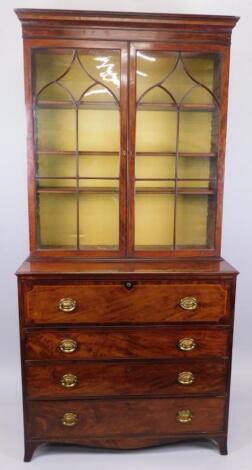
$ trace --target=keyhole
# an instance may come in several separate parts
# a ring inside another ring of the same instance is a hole
[[[128,290],[132,289],[133,285],[133,282],[129,281],[126,281],[125,284],[124,283],[126,289]]]

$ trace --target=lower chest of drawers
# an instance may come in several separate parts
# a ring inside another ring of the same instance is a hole
[[[99,282],[63,280],[57,282],[20,280],[20,298],[25,430],[28,460],[36,445],[42,442],[65,442],[107,447],[125,448],[146,447],[188,437],[210,437],[222,443],[227,431],[227,419],[229,388],[233,305],[232,292],[233,284],[226,280],[220,282],[214,281],[169,282],[113,281]]]

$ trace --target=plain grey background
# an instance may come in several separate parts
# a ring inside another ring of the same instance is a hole
[[[168,468],[194,470],[204,468],[252,470],[250,455],[252,448],[252,371],[251,367],[252,329],[252,285],[251,280],[252,254],[251,242],[252,224],[252,192],[251,185],[252,163],[251,146],[252,138],[252,57],[251,46],[252,4],[250,0],[154,0],[128,0],[124,2],[113,0],[100,1],[96,0],[70,1],[50,0],[2,0],[0,6],[1,17],[0,38],[1,59],[0,82],[0,241],[0,303],[1,307],[0,358],[0,469],[38,468],[44,467],[64,470],[70,466],[95,470],[116,468],[154,470]],[[207,444],[177,445],[144,451],[119,453],[110,451],[78,450],[67,449],[39,451],[31,464],[23,464],[22,419],[19,361],[18,315],[15,270],[29,254],[26,175],[25,114],[23,84],[23,64],[21,27],[12,10],[18,7],[129,11],[236,15],[241,17],[233,33],[232,42],[228,128],[226,158],[225,188],[222,246],[222,255],[242,273],[238,277],[232,387],[230,419],[229,457],[221,457],[213,447]]]

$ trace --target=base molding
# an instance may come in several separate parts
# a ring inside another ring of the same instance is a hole
[[[79,446],[95,448],[113,449],[118,451],[129,450],[135,450],[147,448],[163,446],[176,443],[184,442],[207,441],[214,442],[217,446],[221,455],[227,455],[227,434],[208,435],[200,434],[199,435],[183,436],[185,435],[175,436],[161,436],[157,437],[153,436],[141,437],[108,438],[104,437],[77,439],[76,440],[72,439],[68,441],[55,439],[46,441],[37,440],[37,439],[25,441],[25,447],[24,462],[30,462],[35,451],[39,446],[47,444],[55,446],[60,445],[69,446]],[[84,448],[82,452],[85,452]]]

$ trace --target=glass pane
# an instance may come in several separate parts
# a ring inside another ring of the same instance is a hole
[[[108,155],[85,155],[79,155],[79,173],[80,177],[97,177],[97,176],[106,178],[107,177],[119,177],[119,173],[120,169],[119,164],[120,164],[119,159],[119,154],[112,155],[106,154]]]
[[[119,249],[119,191],[120,155],[120,50],[80,49],[36,49],[33,55],[34,80],[33,88],[35,111],[35,128],[37,155],[36,166],[38,195],[38,237],[41,247],[61,247],[95,249]]]
[[[109,192],[93,193],[87,191],[87,193],[80,194],[80,247],[83,249],[109,249],[113,250],[118,249],[119,243],[119,199],[118,190],[114,189]]]
[[[175,177],[175,157],[155,156],[155,157],[140,155],[142,156],[137,155],[135,165],[135,177],[138,179],[148,179],[153,178],[161,179],[163,178],[170,179]],[[137,183],[140,184],[140,181]]]
[[[213,136],[213,116],[211,112],[181,112],[180,115],[179,140],[178,146],[179,152],[198,153],[209,153],[213,151],[213,144],[212,140]]]
[[[79,112],[79,150],[89,152],[94,151],[99,152],[103,151],[112,152],[119,152],[120,148],[120,115],[118,110],[108,110],[110,109],[102,110],[81,110]]]
[[[59,154],[53,155],[55,154],[43,154],[38,156],[37,175],[41,177],[76,177],[76,164],[77,160],[75,154],[69,155]]]
[[[220,60],[219,54],[202,54],[159,51],[137,51],[136,146],[135,171],[135,239],[136,249],[143,249],[142,245],[147,246],[146,238],[155,239],[153,243],[149,242],[150,247],[156,245],[157,249],[196,248],[205,248],[214,247],[215,213],[216,170],[218,149],[219,129]]]
[[[159,194],[144,192],[143,193],[136,190],[135,201],[135,245],[137,250],[158,250],[171,248],[173,244],[174,210],[174,196],[170,194]]]
[[[107,188],[111,188],[117,191],[118,193],[118,178],[108,179],[98,179],[88,178],[86,179],[80,179],[79,182],[79,188],[90,188],[95,189],[96,187],[99,192],[101,192],[104,188],[104,192],[106,192]]]
[[[179,194],[177,198],[176,236],[176,248],[214,248],[215,217],[215,196]]]
[[[39,237],[39,244],[40,248],[76,248],[77,238],[76,212],[77,208],[75,194],[49,193],[40,193],[38,196],[38,215]]]
[[[171,73],[173,69],[176,64],[177,59],[176,54],[148,51],[138,51],[137,54],[137,101],[143,93],[150,88],[164,79],[167,74]],[[155,100],[161,91],[155,88],[153,91],[153,97]],[[147,101],[147,95],[146,98]]]
[[[95,98],[99,101],[113,101],[112,96],[113,93],[119,100],[120,92],[120,55],[119,51],[107,50],[93,50],[88,53],[83,50],[79,50],[79,56],[80,62],[88,74],[95,80],[100,82],[108,88],[106,90],[100,86],[92,90],[89,90],[89,97]]]
[[[86,90],[98,81],[107,87],[107,91],[96,91],[88,90],[89,96],[94,96],[99,93],[99,102],[109,96],[109,90],[119,98],[120,82],[120,52],[111,50],[92,50],[88,51],[84,50],[58,49],[37,49],[34,54],[33,60],[34,74],[35,79],[34,90],[39,97],[39,101],[50,100],[54,100],[58,101],[65,100],[72,100],[71,96],[77,101]]]
[[[75,151],[76,147],[76,133],[75,129],[76,123],[75,111],[71,109],[37,109],[37,145],[39,151]]]
[[[142,152],[146,153],[151,152],[175,152],[176,148],[176,140],[177,120],[176,113],[172,113],[165,111],[157,111],[141,110],[137,111],[136,134],[136,152]]]
[[[194,157],[184,156],[186,157],[179,156],[178,161],[178,178],[187,179],[205,179],[216,178],[216,158],[198,157]]]
[[[65,179],[55,178],[41,178],[43,179],[38,179],[37,183],[39,188],[45,187],[48,188],[60,188],[64,189],[65,188],[76,189],[77,185],[77,183],[76,179],[64,178]]]

